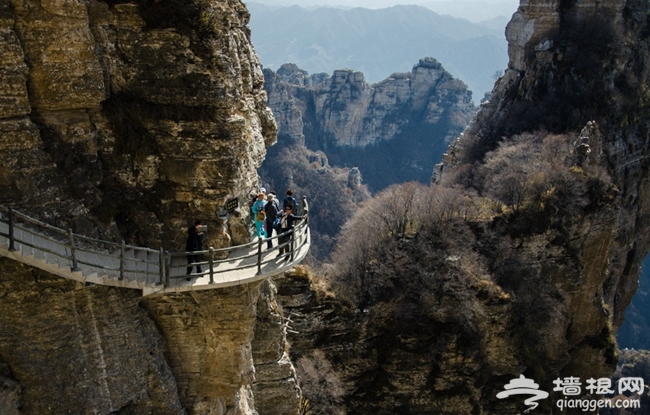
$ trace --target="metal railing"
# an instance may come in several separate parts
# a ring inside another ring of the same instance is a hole
[[[57,264],[60,268],[69,267],[71,272],[80,271],[84,277],[94,274],[126,282],[123,286],[129,286],[130,281],[134,289],[153,285],[167,287],[176,279],[209,276],[209,284],[215,284],[215,277],[220,274],[255,268],[257,275],[270,273],[283,265],[272,253],[287,250],[286,259],[290,263],[294,261],[296,253],[304,246],[310,243],[308,223],[308,219],[303,220],[286,234],[267,239],[262,238],[244,245],[218,249],[210,248],[202,251],[169,253],[161,248],[157,250],[148,248],[96,239],[73,233],[71,229],[64,230],[32,218],[13,209],[0,205],[0,237],[4,237],[9,251],[20,251],[23,256],[33,255],[37,259],[45,260],[48,264]],[[207,266],[207,271],[187,275],[186,270],[191,266]],[[199,257],[202,261],[188,263],[187,259],[190,255]],[[263,249],[269,241],[276,244],[272,249]],[[303,198],[305,214],[308,210],[306,200]],[[280,239],[289,239],[281,244]]]

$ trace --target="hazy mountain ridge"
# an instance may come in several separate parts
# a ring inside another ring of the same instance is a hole
[[[434,58],[423,58],[409,73],[395,74],[379,83],[370,85],[365,81],[363,73],[350,70],[336,70],[331,77],[324,74],[311,75],[292,64],[283,65],[277,72],[265,69],[265,89],[269,97],[269,103],[279,126],[278,142],[293,141],[310,149],[324,151],[332,165],[358,167],[365,181],[375,192],[395,183],[415,180],[425,183],[429,181],[432,161],[439,160],[449,141],[462,131],[469,122],[475,111],[471,98],[471,94],[460,80],[454,78]]]
[[[494,84],[493,73],[504,70],[507,64],[506,45],[503,28],[494,29],[469,22],[468,20],[440,15],[422,6],[397,6],[376,10],[357,8],[346,10],[332,8],[306,9],[296,6],[277,8],[249,2],[253,43],[264,66],[275,70],[285,63],[294,63],[311,73],[324,72],[330,73],[338,69],[351,68],[363,72],[368,82],[377,82],[393,73],[407,71],[414,62],[424,56],[433,56],[455,77],[463,80],[479,100]],[[478,62],[471,56],[480,56]]]

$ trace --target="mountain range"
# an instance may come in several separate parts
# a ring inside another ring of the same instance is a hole
[[[478,100],[493,88],[496,72],[501,72],[507,67],[507,46],[504,35],[504,26],[490,22],[477,24],[464,19],[439,14],[425,7],[401,5],[377,10],[357,8],[347,10],[331,8],[308,9],[297,6],[277,7],[254,3],[247,3],[251,15],[250,24],[253,43],[264,67],[275,70],[285,63],[293,63],[310,73],[331,72],[335,70],[348,68],[363,72],[368,82],[373,83],[389,77],[392,73],[409,71],[414,62],[426,56],[434,57],[455,77],[465,82]]]

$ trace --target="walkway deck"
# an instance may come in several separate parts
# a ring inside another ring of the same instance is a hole
[[[143,295],[170,293],[218,288],[250,283],[277,275],[290,269],[305,258],[311,245],[308,221],[303,221],[292,231],[290,241],[283,245],[290,253],[279,259],[278,237],[272,238],[273,248],[267,250],[267,240],[255,240],[249,244],[222,249],[211,249],[193,253],[201,255],[203,272],[190,275],[190,282],[185,274],[187,265],[187,252],[174,253],[110,242],[86,237],[51,226],[0,205],[0,255],[43,270],[59,276],[81,282],[142,290]]]

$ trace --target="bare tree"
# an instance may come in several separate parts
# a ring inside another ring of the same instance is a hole
[[[297,362],[296,368],[305,400],[303,402],[302,415],[345,415],[347,412],[343,403],[343,399],[345,395],[345,390],[339,375],[333,367],[322,350],[316,349],[310,355],[301,357]]]

